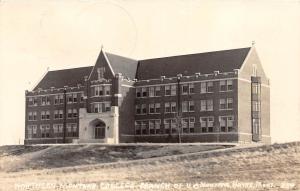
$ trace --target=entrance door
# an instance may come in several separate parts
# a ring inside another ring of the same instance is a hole
[[[104,139],[105,137],[105,132],[106,124],[102,121],[98,119],[95,121],[94,122],[94,135],[95,139]]]

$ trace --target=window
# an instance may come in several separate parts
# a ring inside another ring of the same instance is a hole
[[[153,87],[149,87],[149,97],[156,97],[160,96],[160,86],[151,86]]]
[[[58,105],[59,104],[63,104],[64,102],[64,95],[62,94],[57,94],[59,95],[55,95],[54,98],[54,104]]]
[[[155,121],[154,120],[150,120],[149,123],[149,133],[151,134],[155,134]]]
[[[194,84],[189,84],[189,93],[192,94],[194,93]]]
[[[258,111],[256,112],[260,111],[260,102],[258,101],[252,101],[252,111]]]
[[[111,110],[111,102],[96,102],[98,103],[94,103],[90,106],[92,107],[92,111],[95,113],[100,113],[107,112]]]
[[[176,95],[176,85],[166,85],[165,88],[165,95],[167,96],[171,96]]]
[[[176,102],[171,102],[171,112],[174,112],[172,113],[176,112]]]
[[[182,104],[182,112],[193,112],[195,109],[194,105],[194,101],[183,101]]]
[[[59,104],[59,95],[55,95],[54,98],[54,103],[55,105]]]
[[[146,87],[142,87],[142,97],[147,97],[147,88]]]
[[[155,96],[160,96],[160,86],[156,86],[155,89]]]
[[[170,102],[166,102],[165,105],[165,113],[170,113],[171,111],[171,109]]]
[[[28,120],[31,121],[35,121],[36,119],[37,112],[28,112]]]
[[[105,95],[110,95],[111,93],[111,89],[110,91],[111,87],[109,85],[105,85],[107,86],[104,86]]]
[[[189,112],[193,112],[195,108],[194,105],[194,101],[189,101]]]
[[[63,117],[63,110],[54,110],[54,119],[62,119]]]
[[[35,97],[29,97],[28,100],[28,105],[31,106],[37,106],[37,98]]]
[[[252,94],[260,94],[260,84],[258,83],[252,83]]]
[[[147,123],[147,121],[141,121],[141,128],[142,134],[148,134]]]
[[[155,113],[155,105],[156,104],[152,103],[150,104],[149,105],[149,114],[151,114]]]
[[[155,103],[155,113],[159,114],[160,112],[160,103]]]
[[[220,99],[220,109],[222,110],[226,109],[226,103],[225,99],[221,98],[223,99]]]
[[[63,135],[63,124],[53,124],[53,132],[55,137],[62,137]]]
[[[224,110],[233,109],[233,98],[226,98],[228,99],[223,98],[221,99],[220,100],[220,110]]]
[[[170,134],[171,130],[170,132],[171,126],[171,119],[164,119],[164,129],[166,134]]]
[[[77,129],[77,124],[75,123],[69,123],[66,125],[67,129],[67,136],[70,137],[77,137],[78,136]]]
[[[159,134],[160,132],[160,120],[149,120],[149,133],[152,134]]]
[[[105,104],[105,110],[106,112],[111,111],[111,102],[107,102],[103,103]]]
[[[45,124],[41,125],[40,126],[41,136],[42,138],[46,138],[50,137],[50,125],[48,124],[45,125]]]
[[[137,98],[141,97],[141,88],[136,88],[136,96]]]
[[[149,97],[154,97],[155,95],[155,87],[151,86],[153,87],[149,87]]]
[[[135,133],[136,135],[140,135],[141,133],[141,121],[135,121]]]
[[[141,114],[141,105],[136,105],[136,114]]]
[[[183,118],[181,122],[182,132],[185,133],[189,133],[189,125],[188,127],[189,122],[189,118]]]
[[[257,75],[257,66],[258,65],[254,64],[252,66],[252,76],[256,77]]]
[[[41,105],[50,105],[50,100],[49,96],[42,96],[41,99]]]
[[[171,87],[169,86],[165,86],[165,94],[166,96],[170,96],[171,94]]]
[[[72,109],[68,109],[67,117],[70,118],[74,117],[73,116]]]
[[[229,91],[233,90],[233,81],[231,80],[221,80],[220,83],[220,91]]]
[[[84,100],[84,93],[80,93],[80,102],[83,102]]]
[[[183,101],[182,104],[182,112],[188,112],[188,101]]]
[[[189,120],[189,127],[190,133],[194,133],[194,129],[195,119],[194,117],[190,117]]]
[[[160,132],[161,120],[155,120],[155,134],[159,134]]]
[[[223,132],[230,132],[234,131],[234,117],[232,116],[220,116],[220,131]]]
[[[41,111],[41,120],[46,120],[46,112],[45,111]]]
[[[214,121],[214,117],[210,116],[211,117],[200,117],[200,120],[201,132],[205,133],[208,132],[213,132]]]
[[[183,84],[182,87],[182,94],[185,95],[189,93],[189,85],[187,84]]]
[[[213,82],[211,81],[207,82],[201,82],[201,83],[200,87],[201,85],[200,92],[201,93],[209,93],[213,92]]]
[[[73,103],[77,103],[77,94],[75,94],[77,93],[73,94]]]
[[[160,103],[153,103],[149,104],[149,113],[152,114],[156,113],[156,114],[160,113]]]
[[[147,114],[147,109],[146,104],[142,104],[141,106],[142,112],[142,114]]]
[[[50,111],[46,111],[45,113],[46,117],[46,120],[49,120],[50,118]]]
[[[30,139],[34,137],[36,137],[37,129],[37,125],[28,125],[27,128],[27,138]]]

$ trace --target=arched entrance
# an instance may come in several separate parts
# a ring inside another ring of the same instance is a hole
[[[96,119],[90,122],[90,128],[91,126],[94,130],[94,138],[97,139],[104,139],[105,137],[106,124],[101,120],[100,119]]]

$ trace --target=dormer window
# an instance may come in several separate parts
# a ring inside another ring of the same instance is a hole
[[[101,68],[97,68],[98,78],[98,80],[100,80],[104,78],[105,68],[103,67],[99,67]]]

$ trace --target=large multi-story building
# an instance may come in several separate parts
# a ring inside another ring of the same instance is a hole
[[[114,143],[138,142],[255,142],[270,143],[270,92],[269,81],[264,72],[256,51],[253,47],[195,54],[140,60],[135,60],[108,53],[102,49],[94,66],[53,71],[48,72],[32,91],[26,91],[26,97],[25,144],[75,142],[80,143],[91,142]]]

